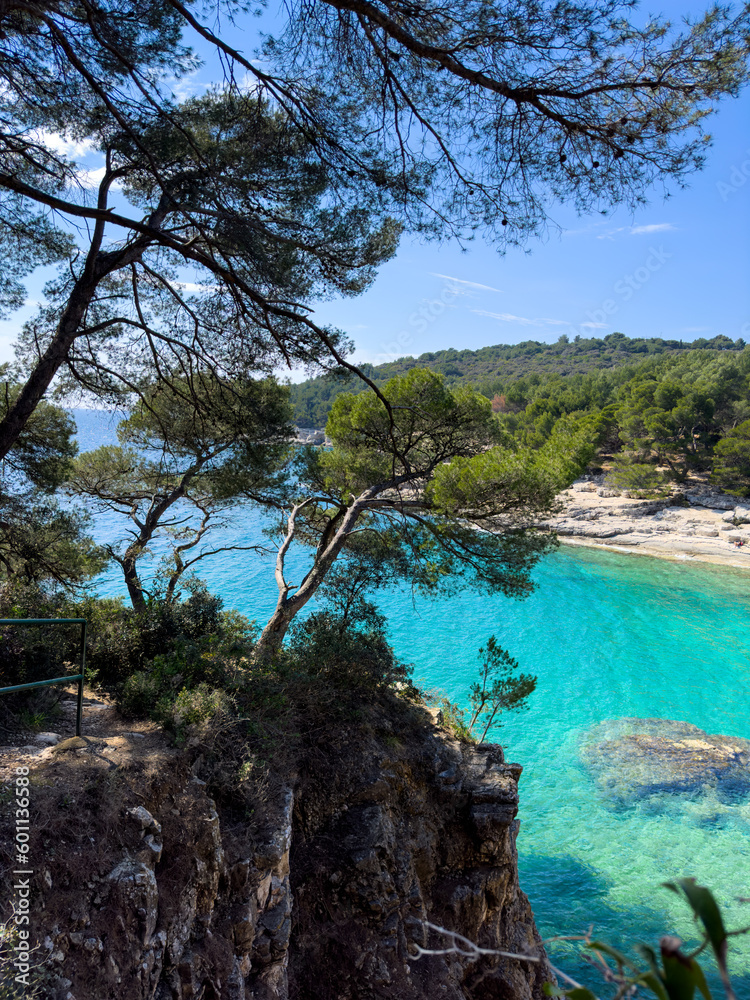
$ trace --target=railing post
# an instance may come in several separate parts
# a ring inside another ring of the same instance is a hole
[[[83,688],[86,663],[86,621],[83,621],[81,631],[81,661],[80,678],[78,684],[77,715],[76,716],[76,736],[81,737],[82,711]]]

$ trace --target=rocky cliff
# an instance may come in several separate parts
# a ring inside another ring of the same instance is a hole
[[[396,734],[386,714],[372,708],[365,726],[340,727],[266,790],[263,807],[212,798],[201,757],[151,740],[148,753],[125,733],[114,752],[94,739],[64,754],[47,751],[31,767],[37,831],[33,845],[35,880],[32,925],[40,947],[42,995],[56,1000],[150,1000],[303,998],[310,1000],[509,998],[541,998],[543,983],[551,978],[527,899],[518,886],[516,851],[519,765],[505,762],[499,746],[461,746],[435,727],[428,717],[406,737]],[[537,962],[491,956],[472,961],[457,954],[413,958],[414,943],[439,950],[448,939],[425,929],[425,921],[457,931],[486,948],[538,956]]]

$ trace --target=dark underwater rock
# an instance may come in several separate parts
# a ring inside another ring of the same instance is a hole
[[[599,791],[617,804],[626,805],[655,795],[680,794],[698,795],[710,793],[722,801],[734,800],[750,795],[750,740],[707,733],[693,724],[664,719],[622,718],[603,722],[583,735],[580,748],[581,761],[592,776]]]

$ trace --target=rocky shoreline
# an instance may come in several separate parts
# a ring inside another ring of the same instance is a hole
[[[566,544],[592,546],[618,552],[643,554],[661,558],[682,561],[691,560],[750,570],[750,503],[718,491],[705,481],[694,479],[674,490],[666,498],[650,500],[637,499],[608,487],[602,475],[588,475],[577,481],[559,496],[563,506],[561,513],[547,522]]]

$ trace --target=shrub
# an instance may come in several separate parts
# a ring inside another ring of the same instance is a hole
[[[750,498],[750,420],[746,420],[728,432],[716,445],[714,450],[715,456],[712,481],[732,493]]]
[[[670,485],[668,477],[650,464],[632,461],[624,457],[616,459],[612,469],[607,477],[607,483],[614,488],[629,492],[632,496],[643,499],[648,499],[664,497],[670,493]]]
[[[150,715],[157,704],[160,693],[157,681],[148,671],[137,671],[125,681],[118,700],[118,707],[122,715],[128,718],[146,717]]]
[[[168,719],[178,733],[183,732],[188,726],[199,726],[218,717],[230,718],[234,713],[234,705],[225,691],[209,687],[206,683],[201,683],[194,689],[184,688],[179,692],[170,709]]]
[[[391,687],[408,680],[411,668],[399,661],[388,643],[385,617],[369,602],[361,601],[355,618],[334,608],[314,613],[306,620],[295,623],[290,631],[289,651],[292,669],[301,674],[327,681],[334,686],[354,689]]]

